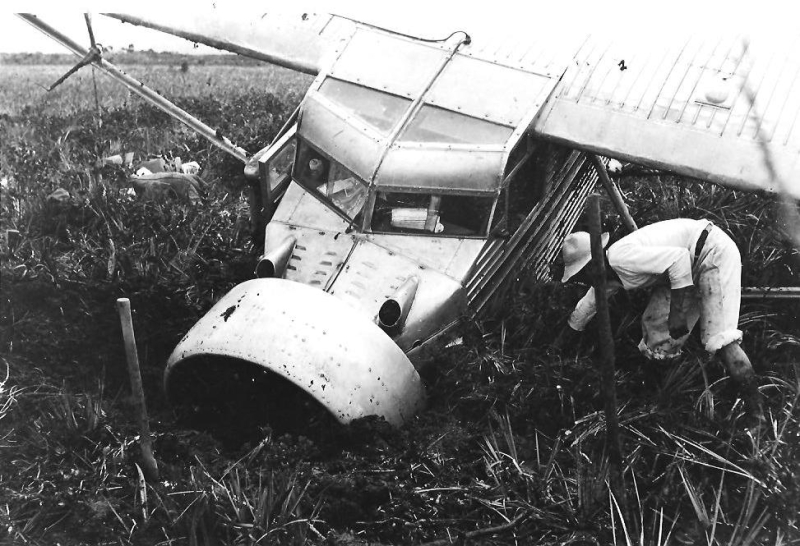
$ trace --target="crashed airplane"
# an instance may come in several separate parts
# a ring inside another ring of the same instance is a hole
[[[800,197],[800,56],[795,41],[745,45],[739,38],[689,39],[636,45],[622,37],[548,36],[481,40],[481,35],[458,31],[441,40],[423,39],[331,15],[266,16],[254,24],[253,36],[166,26],[117,13],[115,18],[316,75],[299,108],[270,145],[252,156],[106,62],[93,46],[88,51],[32,15],[21,17],[243,161],[251,187],[251,210],[265,234],[265,245],[253,278],[231,289],[182,339],[167,362],[164,386],[176,406],[207,416],[236,399],[259,399],[261,411],[278,420],[320,407],[341,423],[373,414],[399,426],[425,406],[425,390],[417,370],[453,338],[462,321],[493,311],[509,283],[524,270],[544,281],[562,242],[582,213],[585,199],[600,180],[618,205],[622,202],[606,173],[602,154],[739,189],[780,193],[792,200]],[[221,388],[222,377],[235,377],[234,388]]]

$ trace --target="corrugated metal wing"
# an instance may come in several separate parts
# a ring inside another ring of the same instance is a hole
[[[550,103],[535,125],[534,131],[541,136],[584,149],[746,190],[780,191],[779,183],[772,179],[765,164],[762,142],[767,144],[773,161],[790,194],[800,199],[800,77],[800,36],[747,42],[736,36],[677,36],[667,41],[655,39],[650,43],[617,37],[614,41],[592,38],[579,50]]]

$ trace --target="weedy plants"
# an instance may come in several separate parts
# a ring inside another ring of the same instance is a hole
[[[800,323],[791,303],[746,303],[741,314],[746,350],[756,365],[768,421],[749,430],[743,426],[742,407],[722,367],[693,341],[675,363],[649,366],[638,353],[640,300],[634,295],[612,305],[618,369],[616,373],[627,505],[608,493],[610,467],[591,331],[579,345],[561,353],[549,347],[583,289],[558,283],[536,283],[522,274],[509,289],[504,314],[465,329],[462,343],[446,349],[424,374],[430,396],[428,408],[400,431],[368,419],[313,439],[266,430],[248,446],[228,447],[201,431],[185,430],[175,420],[161,390],[164,361],[184,333],[233,284],[251,277],[255,244],[249,229],[241,166],[161,114],[100,79],[101,119],[85,86],[90,73],[70,80],[50,96],[30,84],[51,82],[65,67],[43,70],[2,65],[0,78],[18,83],[0,88],[0,234],[16,232],[0,249],[0,439],[0,541],[33,544],[321,544],[412,543],[710,545],[800,544],[800,489],[795,478],[800,467]],[[660,174],[619,180],[635,219],[642,224],[678,216],[707,217],[731,233],[743,254],[745,285],[792,285],[799,278],[798,251],[786,243],[771,200]],[[192,67],[187,71],[166,67],[137,69],[173,99],[253,153],[265,145],[296,106],[307,79],[294,80],[252,67]],[[198,160],[210,188],[201,205],[143,202],[128,194],[127,170],[97,161],[121,150]],[[112,302],[121,295],[131,299],[161,481],[148,484],[140,473],[120,333]],[[606,209],[607,226],[614,228],[614,212]],[[68,197],[47,200],[60,187]]]

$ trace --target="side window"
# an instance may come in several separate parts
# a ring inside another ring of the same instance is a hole
[[[296,140],[292,139],[281,150],[267,161],[267,178],[271,191],[275,192],[283,183],[288,181],[293,164],[296,146]]]
[[[273,216],[277,202],[283,194],[291,181],[291,172],[296,150],[296,125],[281,136],[279,140],[272,145],[256,153],[246,165],[244,171],[247,178],[258,181],[258,190],[251,192],[251,206],[258,211],[259,221],[265,225]]]
[[[375,232],[420,234],[446,236],[480,236],[485,235],[494,200],[490,197],[484,197],[396,192],[378,192],[372,217],[371,229]]]
[[[301,142],[298,154],[298,161],[295,170],[295,178],[310,192],[332,205],[337,210],[351,220],[356,219],[362,211],[367,197],[367,186],[350,171],[342,165],[324,156],[305,143]]]

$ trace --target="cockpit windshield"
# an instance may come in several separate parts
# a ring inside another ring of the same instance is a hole
[[[343,107],[350,113],[385,135],[389,134],[391,129],[395,127],[412,102],[408,99],[359,85],[328,77],[321,85],[319,93],[331,101]]]
[[[339,212],[352,221],[356,220],[362,212],[367,196],[367,186],[350,171],[339,163],[325,157],[306,143],[301,141],[298,152],[298,159],[295,165],[295,179],[311,192],[330,204]]]
[[[513,128],[469,116],[449,110],[425,104],[411,121],[398,140],[402,142],[429,142],[463,144],[490,144],[501,145],[505,143],[513,132]]]

